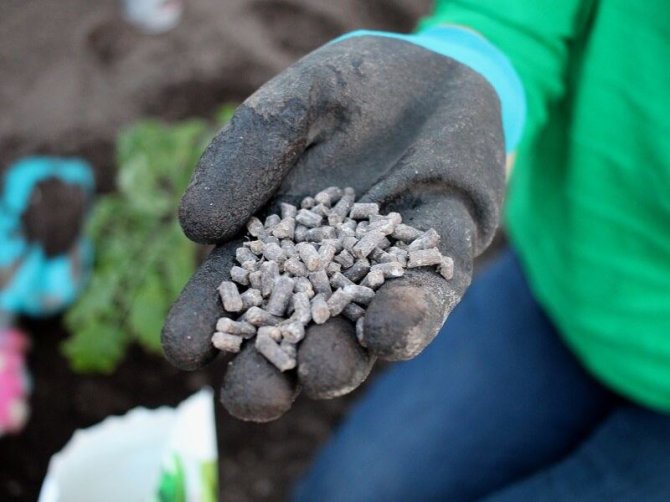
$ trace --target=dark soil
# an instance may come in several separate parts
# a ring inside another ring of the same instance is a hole
[[[177,370],[161,359],[144,353],[138,349],[134,350],[113,376],[82,376],[71,373],[57,346],[66,335],[55,320],[50,322],[32,322],[25,325],[34,335],[29,361],[34,381],[31,421],[20,436],[0,438],[0,500],[36,500],[51,455],[63,447],[75,429],[90,426],[110,415],[122,414],[134,406],[156,407],[164,405],[175,405],[205,385],[217,388],[225,366],[222,361],[203,371],[188,373]],[[291,411],[275,422],[260,425],[241,422],[231,417],[217,404],[216,408],[220,458],[220,486],[221,500],[231,501],[284,500],[289,492],[292,482],[308,464],[317,446],[324,441],[332,427],[343,413],[349,400],[345,399],[316,402],[300,396]]]
[[[99,191],[113,190],[114,175],[114,139],[120,129],[141,117],[151,116],[172,120],[193,116],[209,116],[221,103],[242,100],[258,86],[300,56],[341,33],[359,28],[408,31],[429,8],[430,0],[225,0],[188,0],[183,22],[173,31],[157,37],[145,36],[128,27],[119,17],[117,0],[0,0],[0,174],[17,157],[34,154],[80,155],[94,165]],[[111,376],[82,376],[71,373],[58,347],[66,335],[58,319],[25,324],[34,344],[28,360],[34,383],[31,420],[20,436],[0,438],[0,500],[36,500],[50,457],[64,446],[76,429],[93,425],[111,414],[122,414],[136,406],[175,405],[204,385],[218,386],[225,365],[220,362],[201,372],[181,372],[159,358],[134,349],[120,368]],[[217,406],[221,501],[285,500],[292,484],[345,411],[350,397],[318,402],[299,397],[292,410],[277,422],[261,425],[243,423],[228,416]],[[35,235],[42,236],[45,225],[31,217]]]
[[[41,245],[47,256],[55,256],[65,253],[72,247],[80,233],[87,207],[86,193],[79,187],[54,179],[49,179],[36,184],[22,219],[23,227],[27,241]]]

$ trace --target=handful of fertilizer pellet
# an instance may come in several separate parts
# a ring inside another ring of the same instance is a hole
[[[249,238],[235,253],[238,264],[230,269],[231,281],[222,281],[219,290],[224,309],[235,319],[224,317],[219,319],[212,340],[213,345],[222,351],[239,352],[243,340],[255,338],[256,350],[281,371],[295,369],[297,346],[305,336],[306,328],[310,323],[323,324],[331,317],[342,315],[355,323],[357,339],[362,346],[365,310],[375,296],[375,291],[387,280],[403,276],[406,268],[433,267],[448,281],[453,275],[453,259],[441,254],[438,247],[440,237],[433,228],[423,231],[402,223],[402,216],[394,211],[382,216],[377,203],[356,203],[353,188],[329,187],[314,196],[303,198],[300,209],[288,203],[281,203],[281,215],[271,214],[263,222],[253,216],[247,223]]]

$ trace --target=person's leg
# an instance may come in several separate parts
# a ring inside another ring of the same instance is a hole
[[[632,406],[620,408],[613,412],[577,450],[566,459],[527,479],[502,490],[489,498],[488,502],[565,501],[598,502],[604,500],[622,502],[628,501],[663,502],[670,500],[670,417]]]
[[[414,360],[397,364],[375,381],[319,455],[296,492],[296,501],[318,501],[470,500],[487,494],[558,460],[578,444],[609,413],[615,398],[585,373],[561,341],[553,327],[531,295],[515,256],[508,251],[495,264],[477,277],[435,341]]]

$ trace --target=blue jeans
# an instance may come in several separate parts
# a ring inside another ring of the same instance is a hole
[[[377,502],[438,500],[465,501],[486,498],[495,501],[576,500],[670,500],[670,417],[637,407],[614,394],[588,375],[563,343],[552,324],[531,294],[515,255],[509,251],[477,277],[435,341],[416,359],[397,364],[378,376],[322,451],[295,493],[297,501]]]

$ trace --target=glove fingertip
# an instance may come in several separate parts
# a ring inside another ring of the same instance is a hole
[[[361,384],[368,376],[375,359],[369,355],[365,349],[360,346],[356,339],[353,325],[349,322],[342,318],[334,318],[322,325],[314,325],[310,327],[298,351],[298,376],[304,391],[312,399],[331,399],[349,393]]]
[[[178,213],[179,221],[185,235],[192,241],[203,244],[214,244],[231,238],[241,227],[246,218],[235,215],[235,207],[227,202],[228,200],[220,190],[211,190],[196,186],[190,186],[182,198]]]
[[[161,333],[161,342],[164,354],[167,360],[176,367],[183,370],[192,371],[200,368],[206,365],[210,362],[218,355],[218,351],[212,345],[209,336],[196,336],[191,327],[181,317],[180,313],[171,310],[167,318]]]
[[[382,359],[393,361],[410,359],[418,355],[435,337],[443,322],[445,309],[442,291],[436,291],[443,279],[431,276],[425,277],[421,285],[413,284],[412,281],[395,280],[388,283],[381,288],[367,310],[364,325],[364,340],[369,350]],[[436,283],[431,285],[431,280]]]
[[[290,409],[298,393],[294,378],[288,374],[282,373],[257,352],[253,344],[247,343],[240,353],[230,363],[222,384],[220,398],[222,404],[229,413],[240,420],[262,423],[278,419]]]
[[[234,241],[229,247],[223,246],[214,249],[186,285],[168,312],[161,334],[161,342],[166,358],[178,368],[189,370],[198,369],[213,360],[218,353],[211,343],[217,320],[225,315],[217,289],[221,281],[227,277],[225,271],[230,269],[233,259],[232,249],[238,244]]]

